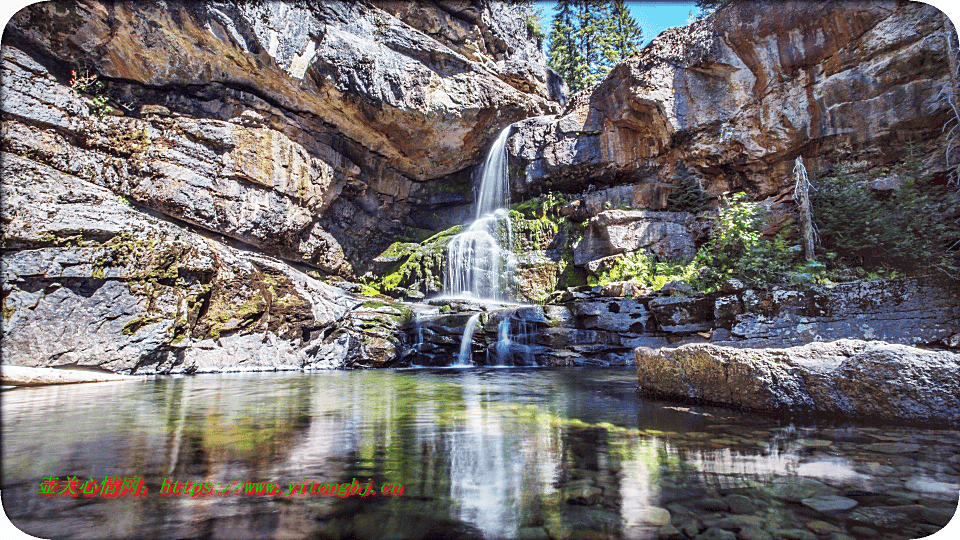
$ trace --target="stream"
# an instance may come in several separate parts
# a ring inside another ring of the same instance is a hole
[[[160,378],[143,381],[3,390],[3,508],[19,528],[42,538],[495,538],[650,538],[704,534],[714,538],[819,538],[879,533],[883,539],[918,538],[934,532],[957,510],[959,434],[956,430],[828,423],[669,404],[637,398],[635,369],[495,368],[421,369],[204,375]],[[139,497],[40,496],[40,484],[49,477],[102,480],[106,477],[143,478],[149,492]],[[222,490],[246,482],[279,482],[284,495],[159,496],[165,482],[200,482]],[[291,483],[350,483],[355,479],[380,491],[367,497],[286,496]]]

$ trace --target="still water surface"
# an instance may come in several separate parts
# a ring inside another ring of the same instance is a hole
[[[872,530],[888,538],[917,538],[936,532],[957,508],[960,438],[956,430],[816,424],[700,407],[685,407],[637,399],[634,369],[429,369],[307,373],[228,374],[3,391],[3,507],[12,521],[25,531],[43,538],[636,538],[707,536],[718,538],[842,538]],[[290,482],[348,483],[403,484],[402,496],[369,498],[238,496],[189,498],[158,496],[164,478],[224,486],[244,481],[278,481],[286,492]],[[144,497],[105,498],[40,497],[39,487],[44,478],[143,477],[150,492]]]

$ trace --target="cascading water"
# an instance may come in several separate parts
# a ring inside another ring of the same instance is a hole
[[[461,340],[460,349],[456,366],[469,366],[472,362],[472,339],[480,317],[480,313],[474,313],[468,320],[466,324],[463,336]]]
[[[465,297],[479,300],[506,301],[511,299],[510,291],[514,272],[517,265],[517,257],[512,251],[512,228],[507,207],[510,197],[507,164],[506,144],[510,131],[509,126],[499,134],[483,165],[480,189],[478,195],[476,220],[464,231],[452,238],[447,247],[447,269],[444,282],[445,294],[454,297]]]
[[[487,352],[487,365],[494,366],[535,365],[535,363],[531,349],[531,327],[526,319],[521,316],[514,321],[512,317],[520,314],[515,310],[511,315],[506,316],[497,324],[497,340]]]

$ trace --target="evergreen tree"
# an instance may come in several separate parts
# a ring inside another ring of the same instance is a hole
[[[606,22],[607,30],[607,38],[604,43],[603,57],[604,61],[601,66],[604,75],[619,63],[639,51],[643,37],[641,29],[630,13],[623,0],[616,0],[610,5]]]
[[[576,0],[559,0],[557,4],[557,13],[553,18],[551,31],[549,37],[550,43],[548,51],[548,66],[564,79],[572,91],[576,91],[581,88],[585,69],[585,62],[577,40],[577,19],[574,11]]]
[[[586,66],[586,72],[583,78],[583,87],[588,87],[599,81],[610,70],[603,71],[604,54],[609,36],[607,9],[607,4],[598,0],[585,0],[580,3],[578,16],[579,28],[577,39],[581,48]]]
[[[559,74],[567,83],[571,91],[576,92],[598,82],[619,62],[638,50],[642,32],[622,0],[611,3],[599,0],[558,0],[557,12],[553,19],[548,52],[548,66]]]

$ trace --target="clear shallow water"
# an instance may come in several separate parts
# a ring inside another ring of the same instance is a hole
[[[805,425],[718,409],[681,407],[636,398],[634,370],[573,369],[413,370],[219,375],[160,379],[137,383],[81,385],[3,391],[3,506],[11,520],[26,532],[45,538],[649,538],[689,534],[717,538],[857,538],[868,526],[885,538],[918,538],[936,531],[957,508],[960,441],[957,431],[887,426]],[[159,497],[162,478],[226,485],[236,479],[279,482],[286,493],[289,482],[347,483],[354,479],[404,485],[404,494],[396,497]],[[48,477],[144,477],[151,493],[141,498],[42,498],[38,493],[41,481]]]

